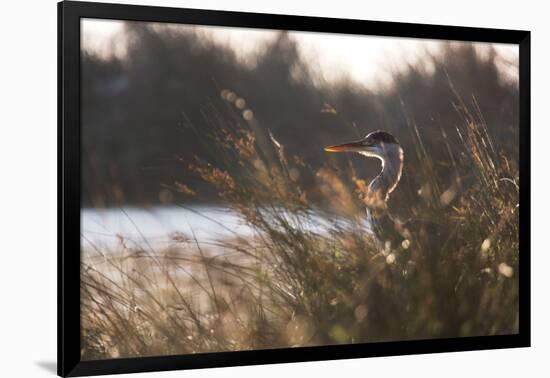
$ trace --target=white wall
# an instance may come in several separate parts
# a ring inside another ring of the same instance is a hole
[[[0,217],[2,221],[0,245],[0,304],[0,375],[7,377],[31,377],[52,376],[56,357],[56,127],[56,3],[52,0],[2,2],[2,20],[0,24],[0,47],[5,53],[0,54]],[[505,28],[528,29],[532,31],[532,143],[533,177],[532,184],[533,240],[532,309],[533,347],[529,349],[476,352],[278,365],[194,371],[185,373],[187,377],[273,377],[306,375],[311,377],[396,376],[450,377],[483,376],[517,377],[525,372],[529,376],[547,376],[548,366],[544,360],[550,356],[550,294],[550,251],[548,247],[546,214],[550,213],[547,197],[549,180],[546,152],[550,133],[547,106],[549,89],[550,51],[550,23],[543,1],[494,1],[464,0],[451,2],[438,0],[363,1],[341,0],[323,3],[288,0],[267,1],[159,0],[136,1],[130,3],[287,14]],[[177,372],[158,374],[163,377],[182,376]]]

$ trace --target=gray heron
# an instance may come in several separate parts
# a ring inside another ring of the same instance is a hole
[[[404,154],[401,145],[393,135],[384,131],[373,131],[363,138],[355,141],[329,146],[323,149],[328,152],[351,152],[358,153],[367,157],[378,158],[381,162],[381,171],[370,183],[364,200],[367,205],[367,214],[372,227],[377,237],[382,241],[395,239],[388,234],[391,230],[386,229],[389,227],[396,229],[396,223],[387,212],[387,203],[390,195],[396,188],[400,180],[403,168]]]

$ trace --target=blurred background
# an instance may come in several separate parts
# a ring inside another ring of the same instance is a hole
[[[178,202],[216,202],[216,196],[189,172],[187,165],[196,154],[214,164],[220,159],[208,143],[209,124],[216,122],[216,117],[240,119],[254,118],[284,146],[288,155],[298,155],[315,170],[335,159],[322,151],[324,146],[357,138],[379,128],[392,132],[404,146],[406,158],[405,179],[414,160],[409,124],[414,123],[431,152],[434,161],[448,150],[441,140],[442,127],[452,142],[457,140],[456,127],[462,120],[452,101],[457,95],[469,101],[474,98],[498,148],[517,159],[518,154],[518,47],[512,45],[344,35],[85,19],[82,23],[82,206],[86,208],[168,205]],[[378,162],[349,156],[359,176],[369,177],[378,172]],[[187,185],[201,196],[179,196],[174,188],[175,182]],[[314,179],[303,177],[300,182],[306,191],[314,189]],[[444,175],[450,170],[437,166],[438,174]]]

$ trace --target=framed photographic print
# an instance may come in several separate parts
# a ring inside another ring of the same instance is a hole
[[[500,348],[525,347],[530,345],[530,155],[530,33],[520,31],[77,2],[59,2],[59,256],[58,375],[73,376]]]

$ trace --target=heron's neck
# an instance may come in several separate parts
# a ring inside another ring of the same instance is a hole
[[[401,176],[403,165],[403,150],[399,145],[390,145],[385,145],[384,154],[378,155],[376,157],[381,160],[382,169],[379,175],[373,179],[369,186],[369,196],[377,197],[372,200],[380,200],[384,202],[388,201],[389,194],[396,188]]]

